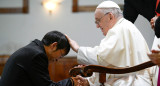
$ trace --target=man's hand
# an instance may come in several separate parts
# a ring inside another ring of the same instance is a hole
[[[75,68],[81,68],[87,66],[85,65],[79,65],[77,66],[73,67]]]
[[[153,30],[154,30],[156,19],[157,21],[158,16],[156,16],[152,18],[150,22],[150,24]]]
[[[89,86],[89,84],[88,80],[84,78],[79,75],[75,76],[77,77],[72,77],[72,78],[74,82],[74,86]]]
[[[65,35],[68,40],[71,47],[73,51],[75,51],[77,54],[79,47],[79,46],[76,41],[73,40],[66,35]]]
[[[152,50],[152,54],[148,54],[149,57],[153,63],[158,65],[159,67],[160,65],[160,51],[156,50]],[[160,46],[159,47],[160,49]]]

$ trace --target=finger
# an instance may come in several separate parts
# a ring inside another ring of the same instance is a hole
[[[69,42],[71,40],[68,35],[65,34],[65,36]]]
[[[154,31],[154,24],[151,24],[151,27]]]
[[[67,34],[63,34],[67,37],[65,38],[69,38]]]
[[[81,83],[86,82],[84,81],[88,80],[79,75],[76,76],[80,79],[78,80],[81,80]]]
[[[78,67],[83,67],[83,65],[78,65]]]
[[[152,50],[152,53],[159,53],[160,51],[156,50]]]
[[[78,68],[78,66],[76,66],[73,68]]]
[[[76,76],[76,77],[81,80],[83,80],[83,77],[79,75]]]
[[[158,43],[158,47],[160,50],[160,45]]]

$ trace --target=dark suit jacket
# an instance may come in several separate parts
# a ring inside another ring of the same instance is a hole
[[[156,14],[156,12],[160,13],[160,1],[157,7],[156,9],[156,6],[157,0],[124,0],[124,8],[123,12],[124,18],[125,18],[133,23],[134,23],[137,18],[139,14],[146,18],[149,22],[150,22],[150,21]],[[159,39],[160,37],[160,19],[158,18],[155,24],[155,34]]]
[[[10,56],[10,57],[5,65],[1,78],[0,82],[0,86],[72,86],[72,81],[69,79],[71,78],[63,80],[57,83],[51,81],[49,76],[48,65],[48,59],[44,49],[43,43],[42,42],[38,40],[34,40],[28,45],[18,50]]]
[[[150,23],[151,18],[152,18],[156,15],[155,11],[156,7],[156,1],[158,0],[124,0],[124,8],[123,12],[124,18],[125,18],[133,23],[134,23],[137,18],[139,14],[146,18]],[[158,9],[159,11],[160,7],[159,5],[157,9]]]
[[[159,16],[155,23],[155,35],[158,37],[156,38],[160,38],[160,18]]]

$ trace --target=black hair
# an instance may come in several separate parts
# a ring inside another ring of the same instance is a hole
[[[160,17],[158,17],[155,23],[155,35],[158,37],[156,38],[160,38]]]
[[[65,55],[67,55],[68,54],[70,50],[70,46],[68,41],[65,35],[62,33],[58,31],[51,31],[49,32],[43,37],[42,42],[45,46],[49,46],[51,44],[55,42],[57,42],[57,49],[55,50],[61,49],[65,49],[65,53],[66,51]]]

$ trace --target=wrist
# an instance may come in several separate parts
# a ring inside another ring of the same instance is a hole
[[[77,53],[78,53],[79,47],[79,45],[75,51]]]
[[[70,78],[72,85],[72,86],[76,86],[75,85],[73,77]]]

